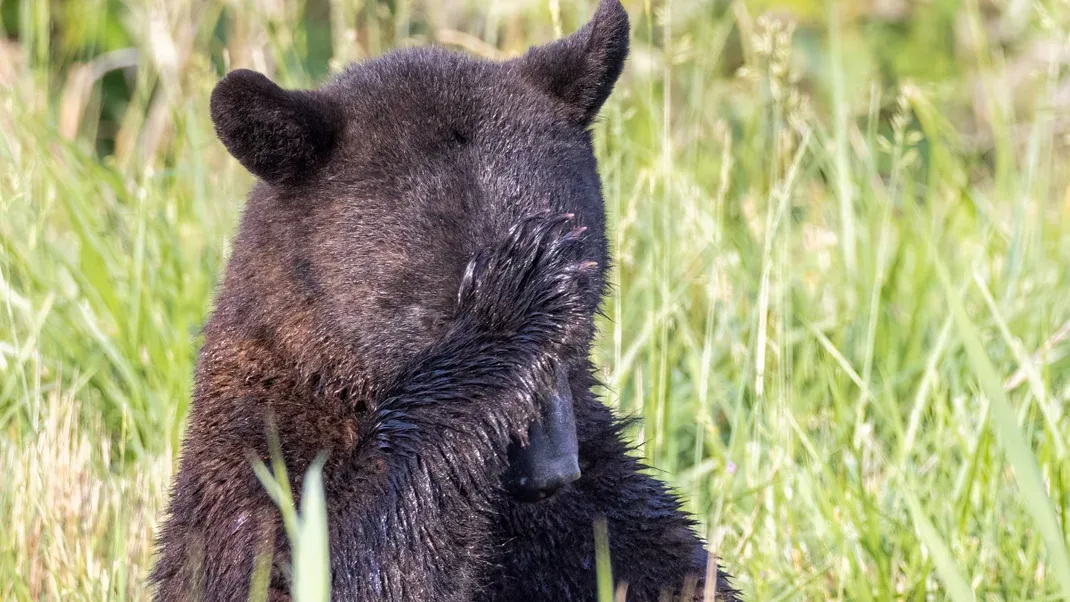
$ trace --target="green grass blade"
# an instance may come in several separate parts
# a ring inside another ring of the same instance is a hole
[[[594,522],[594,530],[596,558],[597,589],[599,602],[613,602],[613,582],[607,523],[604,517],[598,516]]]
[[[921,540],[928,548],[940,579],[946,590],[949,598],[955,602],[975,602],[976,598],[961,568],[955,560],[953,554],[921,507],[916,495],[907,489],[904,493],[916,529]]]
[[[992,426],[1002,445],[1008,461],[1012,466],[1025,508],[1032,517],[1048,551],[1051,569],[1059,583],[1064,600],[1070,600],[1070,560],[1065,539],[1049,497],[1035,456],[1018,424],[1018,419],[1003,389],[995,367],[985,351],[977,328],[968,317],[962,300],[952,285],[945,266],[938,258],[935,265],[951,312],[959,332],[960,337],[982,389],[991,404]]]
[[[294,574],[294,597],[296,602],[327,602],[330,598],[330,566],[328,534],[325,497],[322,478],[323,457],[321,456],[307,470],[303,481],[299,532],[295,543]]]

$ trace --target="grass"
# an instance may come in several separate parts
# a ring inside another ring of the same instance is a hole
[[[946,0],[872,8],[836,2],[629,2],[635,40],[628,68],[596,131],[617,266],[598,353],[610,404],[644,419],[634,432],[641,454],[681,492],[708,540],[750,600],[1070,600],[1068,555],[1070,350],[1070,151],[1068,111],[1070,8],[1065,2],[986,3]],[[225,68],[240,65],[271,71],[284,85],[309,85],[346,62],[399,46],[436,41],[488,56],[509,56],[579,25],[593,2],[269,2],[265,0],[33,2],[4,0],[0,14],[9,37],[0,49],[0,429],[0,600],[143,600],[152,544],[183,427],[199,335],[249,178],[215,141],[206,109],[209,91]],[[317,522],[292,515],[295,537],[316,538]]]

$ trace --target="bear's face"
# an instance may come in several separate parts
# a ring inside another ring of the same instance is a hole
[[[621,71],[627,50],[627,18],[618,2],[603,2],[593,20],[576,34],[500,64],[437,49],[405,50],[350,67],[316,91],[284,91],[259,73],[241,70],[227,74],[212,95],[212,114],[218,134],[231,153],[260,180],[249,201],[233,259],[231,272],[259,280],[251,284],[226,282],[225,290],[256,291],[233,302],[258,328],[286,344],[313,369],[334,357],[358,357],[368,378],[379,378],[440,336],[454,310],[462,272],[477,250],[499,241],[519,218],[536,213],[575,213],[577,224],[588,227],[588,256],[604,267],[607,262],[603,205],[589,127]]]

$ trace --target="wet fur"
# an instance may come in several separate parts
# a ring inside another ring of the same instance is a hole
[[[289,547],[276,509],[250,468],[251,458],[267,459],[269,429],[275,427],[296,493],[304,470],[323,451],[334,601],[595,600],[593,525],[596,516],[607,517],[615,579],[628,583],[629,600],[656,600],[662,590],[680,591],[688,577],[699,579],[696,599],[701,599],[706,556],[677,500],[626,451],[619,423],[591,391],[596,384],[588,357],[608,259],[600,185],[588,128],[620,73],[627,50],[628,18],[617,0],[604,0],[591,23],[574,35],[506,63],[490,63],[435,49],[404,50],[352,67],[318,90],[292,93],[247,70],[228,74],[212,96],[212,114],[222,143],[261,180],[251,193],[200,355],[190,420],[151,577],[157,602],[246,600],[255,556],[266,551],[272,558],[270,600],[289,600]],[[583,476],[547,501],[517,504],[501,490],[507,447],[538,416],[537,393],[553,385],[554,370],[562,364],[571,368]],[[717,599],[736,599],[721,572]]]

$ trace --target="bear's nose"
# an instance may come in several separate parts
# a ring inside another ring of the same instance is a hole
[[[580,478],[578,454],[577,430],[573,407],[573,400],[566,370],[559,367],[557,383],[553,391],[547,396],[540,420],[530,425],[527,446],[521,447],[514,443],[509,454],[510,467],[506,477],[506,486],[517,499],[523,501],[539,501],[551,495],[562,487]]]
[[[510,492],[519,500],[525,502],[534,502],[548,498],[564,486],[579,479],[581,473],[576,455],[566,455],[549,460],[545,460],[534,470],[530,474],[519,477],[513,484]]]

